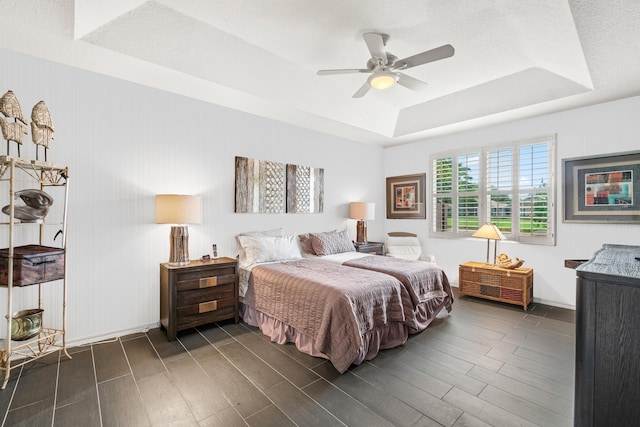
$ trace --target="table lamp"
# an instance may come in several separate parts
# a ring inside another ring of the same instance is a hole
[[[501,232],[496,225],[487,222],[479,228],[476,232],[472,234],[472,237],[483,238],[487,238],[487,250],[486,263],[489,264],[489,255],[490,241],[494,239],[494,265],[496,262],[497,240],[505,240],[506,238]]]
[[[367,243],[367,220],[373,220],[375,216],[375,203],[365,202],[351,202],[349,209],[349,219],[357,219],[357,224],[356,243]]]
[[[202,222],[202,201],[200,196],[169,194],[160,194],[156,196],[156,223],[161,224],[180,224],[171,226],[170,241],[170,253],[169,264],[173,266],[189,265],[188,234],[188,228],[185,224],[198,224]]]

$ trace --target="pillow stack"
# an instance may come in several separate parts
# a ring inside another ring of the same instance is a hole
[[[239,264],[241,268],[247,268],[255,264],[279,261],[293,260],[302,258],[295,236],[285,236],[282,228],[278,229],[259,232],[250,232],[242,233],[236,237],[239,250]]]

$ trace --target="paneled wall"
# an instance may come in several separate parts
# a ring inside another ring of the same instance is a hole
[[[382,172],[382,149],[341,139],[93,73],[0,49],[0,91],[13,90],[20,100],[25,116],[29,116],[33,105],[43,99],[50,108],[56,130],[56,138],[49,153],[49,160],[70,167],[68,247],[69,283],[68,300],[69,338],[72,343],[116,335],[155,325],[159,318],[159,263],[169,259],[169,225],[155,225],[155,193],[201,194],[203,198],[203,224],[190,226],[190,252],[192,259],[211,252],[211,243],[217,243],[219,255],[235,257],[237,253],[234,237],[238,232],[283,227],[287,233],[328,230],[346,226],[355,238],[355,220],[348,220],[348,202],[353,201],[377,201],[377,220],[370,222],[370,236],[381,236],[384,222],[384,178]],[[234,214],[234,156],[324,168],[324,214]],[[22,157],[35,158],[35,148],[29,137],[22,150]],[[37,304],[28,290],[18,303],[27,306]],[[45,318],[57,316],[59,303],[45,308]],[[49,300],[60,300],[58,289],[51,287]],[[6,307],[4,293],[0,292],[0,307]]]

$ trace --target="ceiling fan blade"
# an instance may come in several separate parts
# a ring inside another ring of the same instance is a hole
[[[318,76],[319,75],[326,75],[341,74],[362,73],[371,73],[371,70],[367,69],[334,69],[332,70],[321,70],[317,71]]]
[[[416,91],[425,90],[428,84],[420,80],[414,78],[405,74],[398,72],[396,72],[399,76],[397,83],[412,90]]]
[[[353,98],[358,98],[362,97],[368,92],[371,87],[368,81],[364,83],[357,92],[352,95]]]
[[[389,36],[385,34],[376,33],[372,32],[363,33],[363,37],[370,53],[373,58],[380,60],[383,65],[387,65],[387,57],[385,49],[386,42]]]
[[[450,57],[454,55],[455,49],[450,45],[448,44],[396,61],[393,65],[392,69],[406,69],[431,62]]]

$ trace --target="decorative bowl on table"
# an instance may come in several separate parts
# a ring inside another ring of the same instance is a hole
[[[39,334],[42,330],[42,317],[43,309],[29,309],[25,310],[22,310],[14,314],[12,318],[11,340],[18,341],[23,341],[31,338]]]

